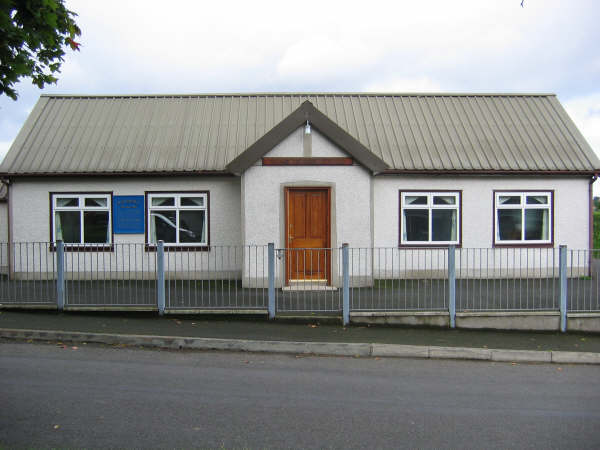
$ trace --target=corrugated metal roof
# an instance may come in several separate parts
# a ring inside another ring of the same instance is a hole
[[[331,93],[265,94],[157,95],[121,96],[42,96],[33,110],[0,167],[0,172],[7,174],[224,171],[229,163],[300,106],[306,100],[387,164],[394,171],[561,171],[586,172],[600,170],[600,161],[553,94],[337,94]]]

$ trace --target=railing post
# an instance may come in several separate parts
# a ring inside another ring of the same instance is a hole
[[[164,241],[160,240],[159,239],[157,247],[156,259],[157,281],[157,303],[159,315],[164,315],[165,307],[165,279],[164,256]]]
[[[347,243],[342,243],[342,265],[343,287],[343,325],[345,326],[349,324],[350,320],[350,313],[349,290],[349,248]]]
[[[567,332],[567,307],[568,309],[567,300],[567,245],[559,245],[559,273],[560,279],[559,283],[560,289],[560,332]]]
[[[274,243],[268,243],[268,309],[269,319],[275,319],[275,257],[275,252]]]
[[[61,240],[56,241],[57,272],[57,308],[60,312],[64,310],[65,296],[65,288],[64,265],[64,242]]]
[[[448,248],[448,272],[449,294],[449,305],[450,327],[455,329],[456,325],[456,276],[455,253],[455,246],[451,244]]]

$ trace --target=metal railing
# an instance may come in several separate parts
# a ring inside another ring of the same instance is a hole
[[[49,244],[45,242],[20,242],[11,244],[0,243],[0,304],[7,305],[30,305],[49,306],[57,304],[57,292],[55,279],[57,275],[56,259],[53,254],[49,252]]]
[[[534,311],[555,310],[559,308],[560,293],[559,288],[559,249],[551,248],[465,248],[456,250],[456,307],[458,311]]]
[[[165,308],[178,311],[191,310],[267,310],[267,268],[267,246],[211,246],[209,251],[198,251],[193,248],[181,248],[171,252],[167,246],[164,253],[165,298]]]
[[[448,248],[411,248],[407,249],[391,248],[349,248],[349,259],[350,308],[354,311],[426,311],[447,310],[449,298],[448,271]]]
[[[569,311],[577,312],[600,311],[600,250],[568,250],[567,276],[569,280],[567,287],[567,294]]]
[[[342,311],[342,293],[340,289],[342,280],[342,271],[341,251],[337,248],[285,248],[275,250],[274,272],[275,300],[275,310],[284,313],[304,313],[308,312],[321,313],[338,313]]]
[[[567,312],[600,312],[600,250],[569,250],[564,247],[535,249],[520,248],[351,248],[346,245],[339,248],[304,249],[277,248],[273,245],[215,246],[203,249],[130,243],[72,248],[59,242],[56,246],[47,242],[0,243],[0,306],[39,306],[63,308],[115,309],[149,309],[170,312],[220,311],[225,312],[268,312],[270,317],[280,314],[308,313],[339,314],[348,322],[351,312],[368,313],[436,311],[449,313],[452,322],[457,313],[473,311],[560,311],[565,318]]]
[[[104,251],[103,247],[96,245],[86,246],[86,251],[69,251],[68,247],[62,246],[64,250],[64,306],[74,308],[90,308],[107,309],[121,307],[134,307],[140,309],[156,309],[156,259],[154,253],[145,251],[145,244],[136,243],[112,244],[111,251]]]

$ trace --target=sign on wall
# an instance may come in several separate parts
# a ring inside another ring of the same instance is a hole
[[[113,196],[113,232],[116,234],[139,234],[144,233],[144,196],[140,195],[132,195],[128,196]]]

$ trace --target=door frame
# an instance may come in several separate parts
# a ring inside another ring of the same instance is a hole
[[[325,248],[331,248],[331,217],[332,213],[331,208],[331,186],[285,186],[284,191],[284,248],[289,249],[289,205],[290,191],[304,191],[308,190],[317,191],[327,191],[327,204],[326,243]],[[325,258],[326,262],[326,285],[330,286],[332,283],[331,275],[332,259],[332,255],[331,253]],[[286,254],[285,263],[285,284],[289,287],[290,277],[290,267],[288,264],[288,259]]]

